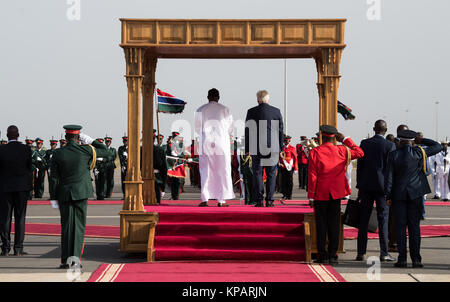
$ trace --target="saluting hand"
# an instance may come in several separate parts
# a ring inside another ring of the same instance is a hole
[[[335,135],[337,141],[342,143],[345,137],[342,133],[337,133],[336,136]]]

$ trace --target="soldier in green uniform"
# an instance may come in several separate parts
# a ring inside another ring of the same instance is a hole
[[[67,142],[65,139],[61,139],[59,140],[60,146],[60,148],[62,148],[66,146]]]
[[[50,200],[56,200],[55,193],[53,189],[57,186],[53,183],[54,179],[50,177],[50,169],[54,151],[56,150],[58,141],[53,139],[51,141],[50,139],[50,144],[51,148],[50,149],[46,151],[46,167],[48,178],[49,188]]]
[[[36,143],[36,147],[33,154],[33,160],[36,168],[36,172],[34,176],[34,198],[42,198],[44,192],[44,188],[45,176],[47,168],[46,157],[46,150],[43,146],[43,140],[39,138],[36,138],[35,143]]]
[[[80,259],[83,251],[87,209],[87,199],[93,196],[90,171],[94,167],[97,157],[103,158],[111,155],[111,151],[106,149],[105,145],[97,141],[84,134],[80,133],[82,127],[77,125],[65,125],[66,133],[67,145],[63,148],[58,149],[54,151],[52,158],[50,171],[56,185],[55,190],[61,217],[61,263],[60,268],[68,268],[73,264],[77,264],[75,257]],[[82,145],[78,144],[80,138]]]
[[[112,155],[106,158],[105,159],[105,166],[106,188],[106,198],[110,198],[112,195],[113,190],[114,186],[114,173],[116,166],[115,161],[117,156],[117,152],[116,149],[111,147],[112,139],[111,137],[107,136],[105,138],[105,142],[107,149],[109,149],[112,153]]]
[[[33,155],[34,153],[33,140],[26,138],[25,140],[25,144],[32,149],[32,165],[33,183],[33,188],[30,192],[29,196],[29,200],[32,200],[33,196],[34,186],[34,176],[36,173],[36,167],[34,161]]]
[[[125,192],[125,188],[124,183],[126,175],[127,170],[128,150],[128,139],[127,135],[122,137],[123,143],[123,145],[118,148],[118,153],[121,169],[121,177],[122,189],[123,195]]]
[[[254,204],[253,196],[252,195],[253,181],[252,158],[250,154],[249,153],[245,153],[240,155],[240,171],[243,176],[244,187],[245,193],[245,204],[247,205]]]
[[[166,153],[165,148],[160,145],[164,136],[159,134],[158,139],[158,143],[154,143],[153,155],[153,159],[155,179],[155,191],[157,203],[160,204],[161,199],[164,193],[167,179],[167,170]]]
[[[93,169],[95,182],[96,192],[96,196],[97,200],[104,200],[106,195],[106,170],[107,158],[105,157],[101,157],[97,156],[96,160],[96,164],[94,170]],[[95,140],[102,144],[104,144],[104,140],[103,138],[99,138]]]

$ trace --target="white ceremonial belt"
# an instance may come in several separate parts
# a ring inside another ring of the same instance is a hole
[[[161,172],[157,169],[154,169],[154,173],[159,173]]]

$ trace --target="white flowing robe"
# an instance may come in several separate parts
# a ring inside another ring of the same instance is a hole
[[[229,109],[225,106],[216,102],[210,102],[197,109],[195,116],[195,132],[199,139],[199,167],[201,179],[201,197],[202,201],[207,201],[210,199],[222,200],[235,198],[232,181],[231,168],[231,150],[230,137],[233,133],[233,119]]]

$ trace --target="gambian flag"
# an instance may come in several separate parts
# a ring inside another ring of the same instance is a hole
[[[167,113],[179,113],[183,112],[186,103],[182,100],[177,98],[170,94],[157,89],[157,90],[158,112]]]
[[[339,101],[338,102],[338,113],[339,113],[343,116],[345,120],[354,120],[355,118],[355,117],[351,112],[353,111],[349,107]]]

